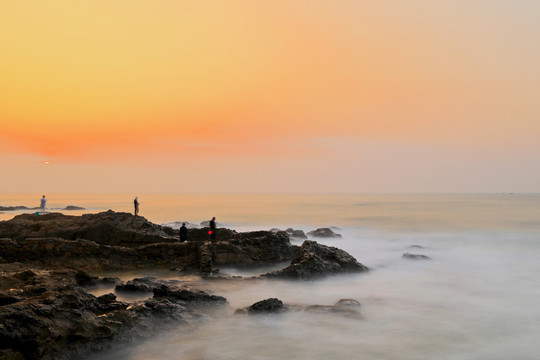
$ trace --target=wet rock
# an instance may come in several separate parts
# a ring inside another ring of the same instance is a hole
[[[287,311],[287,309],[284,305],[282,301],[276,298],[270,298],[258,302],[250,306],[247,311],[250,315],[254,314],[271,313],[281,313]]]
[[[200,305],[222,305],[227,303],[227,299],[223,297],[209,294],[203,291],[197,290],[180,289],[178,288],[170,287],[166,285],[162,285],[161,287],[154,289],[154,299],[162,299],[164,298],[174,302],[180,302],[181,304]]]
[[[349,317],[360,319],[362,318],[360,311],[360,304],[357,300],[351,299],[342,299],[333,305],[303,305],[285,304],[280,300],[276,298],[271,298],[257,302],[249,307],[238,309],[236,310],[235,314],[247,314],[251,315],[256,314],[265,314],[282,313],[288,311],[296,312],[319,313],[332,313],[343,314]]]
[[[159,288],[163,285],[172,285],[180,283],[178,280],[159,280],[154,277],[145,277],[143,278],[137,278],[130,280],[125,283],[117,285],[115,288],[116,291],[129,292],[152,292],[155,288]]]
[[[430,260],[432,259],[428,256],[420,254],[403,253],[402,258],[414,260]]]
[[[329,228],[318,228],[318,229],[308,232],[307,235],[314,237],[333,238],[339,238],[343,237],[341,235],[336,233],[332,230]]]
[[[283,278],[307,280],[314,280],[331,274],[352,273],[356,273],[368,271],[369,269],[360,263],[348,253],[340,249],[319,244],[314,241],[304,241],[299,252],[293,259],[290,266],[280,270],[275,271],[262,275],[262,277],[271,278]]]

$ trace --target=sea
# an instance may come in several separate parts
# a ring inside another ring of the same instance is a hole
[[[241,231],[295,228],[306,232],[328,226],[343,238],[314,239],[321,243],[345,250],[371,269],[368,273],[334,276],[311,282],[285,281],[205,281],[204,290],[228,298],[229,304],[220,314],[214,314],[197,327],[175,326],[148,336],[146,340],[116,347],[92,356],[90,360],[118,359],[123,360],[160,360],[187,359],[191,360],[362,359],[414,360],[419,359],[455,360],[539,359],[540,353],[540,194],[501,193],[497,194],[173,194],[139,194],[140,215],[157,224],[185,222],[196,225],[215,216],[219,226]],[[49,211],[59,211],[72,215],[108,210],[132,212],[134,194],[47,194]],[[292,312],[271,316],[238,316],[233,311],[267,298],[278,298],[286,304],[307,305],[331,305],[342,299],[354,299],[360,302],[361,318],[335,313]],[[0,206],[38,206],[42,194],[0,194]],[[149,275],[180,279],[179,275],[167,269],[139,273],[127,272],[116,274],[123,279]],[[254,275],[266,272],[269,268],[244,268],[224,267],[220,272],[233,275]],[[431,260],[412,260],[401,257],[405,253],[427,255]],[[60,211],[68,205],[85,207],[80,211]],[[10,219],[19,212],[3,212],[0,220]]]

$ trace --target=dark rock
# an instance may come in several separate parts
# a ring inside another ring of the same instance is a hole
[[[20,297],[14,296],[13,295],[9,293],[4,291],[0,291],[0,306],[8,305],[14,303],[18,302],[22,300]]]
[[[219,241],[209,246],[213,254],[214,263],[217,265],[233,265],[237,264],[246,265],[250,265],[273,264],[291,260],[294,254],[298,252],[299,247],[291,244],[288,235],[284,232],[273,233],[269,231],[253,231],[255,232],[237,233],[227,241]]]
[[[367,267],[359,263],[356,259],[346,252],[337,248],[319,244],[314,241],[304,241],[299,252],[293,259],[290,266],[283,269],[262,275],[263,277],[272,278],[287,278],[294,279],[311,280],[323,277],[332,274],[365,272],[369,270]]]
[[[28,214],[19,215],[10,220],[0,222],[0,237],[10,238],[14,240],[20,240],[30,238],[38,238],[53,237],[71,240],[82,239],[94,241],[99,244],[129,247],[137,247],[154,243],[177,241],[177,232],[151,223],[141,216],[134,216],[128,213],[115,212],[110,210],[96,214],[87,214],[79,216],[64,215],[60,213],[50,213],[42,215]]]
[[[25,359],[62,360],[84,358],[91,353],[109,348],[114,343],[121,342],[125,343],[132,342],[163,330],[165,324],[175,325],[181,323],[193,325],[203,317],[199,312],[166,299],[151,299],[145,302],[139,302],[132,305],[117,301],[115,294],[107,294],[96,298],[77,285],[77,272],[70,270],[36,272],[31,280],[45,290],[39,293],[23,291],[26,287],[24,277],[14,277],[15,273],[7,273],[4,266],[0,276],[0,293],[13,297],[12,292],[17,294],[17,302],[8,301],[0,307],[0,359]],[[204,297],[193,296],[202,302]],[[185,303],[196,305],[196,301]]]
[[[86,272],[81,270],[77,271],[77,272],[75,276],[77,284],[83,286],[89,286],[98,284],[98,277],[96,276],[92,276]]]
[[[282,301],[276,298],[270,298],[265,300],[260,301],[252,305],[248,309],[248,314],[275,313],[280,313],[288,310],[284,305]]]
[[[292,237],[298,239],[307,239],[307,237],[304,232],[303,230],[297,230],[290,228],[289,228],[284,231],[290,237]],[[273,228],[268,231],[275,233],[281,232],[282,230],[275,228]]]
[[[318,228],[318,229],[308,232],[307,235],[315,237],[333,238],[337,237],[341,238],[342,237],[341,235],[336,233],[330,229],[328,228]]]
[[[418,254],[404,253],[402,256],[402,258],[416,260],[431,260],[431,258],[425,255]]]
[[[28,210],[31,209],[25,206],[0,206],[0,211],[15,211],[24,210]]]
[[[333,305],[311,305],[305,306],[301,305],[283,304],[283,302],[275,298],[272,298],[263,300],[256,303],[249,307],[237,309],[234,314],[250,314],[281,313],[287,311],[317,313],[334,313],[343,314],[349,317],[360,319],[362,318],[360,311],[360,303],[353,299],[342,299]]]
[[[30,270],[26,270],[18,273],[16,273],[12,276],[14,277],[21,280],[26,282],[31,279],[33,279],[36,275],[36,273],[34,271]]]
[[[115,301],[117,297],[113,293],[109,293],[98,297],[97,300],[98,302],[103,303],[109,303]]]
[[[158,299],[165,298],[171,301],[176,302],[180,302],[184,304],[188,303],[194,305],[209,305],[207,304],[217,305],[226,304],[227,302],[226,298],[219,296],[209,294],[203,291],[196,291],[184,289],[172,288],[166,285],[163,285],[159,288],[154,288],[154,299]]]
[[[159,288],[163,285],[171,285],[180,283],[178,280],[159,280],[154,277],[147,277],[143,278],[137,278],[130,280],[125,283],[117,285],[115,288],[116,291],[133,292],[152,292],[155,288]]]
[[[307,239],[307,237],[303,230],[295,230],[291,228],[289,228],[284,231],[291,237],[299,239]]]
[[[72,211],[77,210],[86,210],[84,209],[86,208],[77,206],[69,205],[67,206],[62,210],[65,210]]]

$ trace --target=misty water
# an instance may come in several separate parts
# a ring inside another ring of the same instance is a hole
[[[90,359],[214,359],[509,359],[536,359],[540,351],[540,311],[537,305],[540,293],[540,195],[512,194],[485,195],[196,195],[140,195],[142,215],[154,222],[188,221],[194,223],[216,216],[218,222],[239,231],[291,227],[308,231],[320,227],[338,227],[335,231],[343,235],[342,239],[316,239],[320,242],[346,250],[372,270],[368,273],[333,277],[313,282],[271,281],[200,281],[201,288],[228,299],[230,304],[197,328],[189,328],[179,325],[142,341],[98,354]],[[288,313],[277,316],[236,316],[233,311],[270,297],[278,298],[287,304],[312,305],[331,305],[344,298],[357,299],[361,304],[362,319],[348,317],[341,314]],[[92,212],[107,209],[130,211],[131,198],[125,195],[73,196],[71,200],[59,197],[58,204],[87,206]],[[145,275],[182,279],[176,273],[162,270],[120,274],[124,280]],[[257,274],[268,270],[225,267],[222,272],[237,275]],[[412,261],[401,258],[404,252],[427,255],[432,260]]]

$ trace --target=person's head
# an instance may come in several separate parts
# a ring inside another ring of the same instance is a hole
[[[182,223],[182,226],[185,226],[185,223]]]
[[[215,217],[213,217],[212,220],[215,220]]]
[[[45,198],[45,195],[43,195],[42,198]]]
[[[135,200],[138,200],[138,196],[137,197],[136,195]]]

